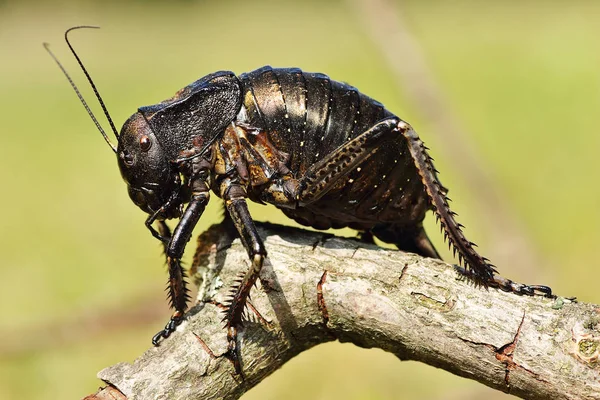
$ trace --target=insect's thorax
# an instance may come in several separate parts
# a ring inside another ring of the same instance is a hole
[[[289,155],[279,150],[269,139],[268,132],[238,122],[230,124],[225,130],[220,140],[212,147],[215,154],[213,172],[214,176],[213,181],[217,182],[225,177],[234,177],[250,191],[254,188],[259,188],[269,183],[273,178],[286,175],[290,172],[287,166],[289,159]]]

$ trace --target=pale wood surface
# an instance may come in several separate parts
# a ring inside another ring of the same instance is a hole
[[[198,270],[195,277],[201,288],[199,296],[204,300],[212,299],[213,303],[199,302],[173,336],[156,348],[151,348],[132,364],[122,363],[103,369],[97,376],[119,390],[129,399],[236,399],[295,355],[317,344],[333,340],[353,343],[362,347],[377,347],[393,353],[403,360],[418,360],[511,394],[530,399],[600,399],[600,366],[597,361],[600,350],[600,307],[592,304],[576,303],[560,298],[554,300],[537,297],[520,297],[513,294],[479,288],[459,279],[453,267],[443,262],[318,233],[274,226],[260,226],[260,231],[269,253],[258,287],[252,290],[252,303],[259,314],[249,310],[250,318],[240,336],[244,381],[234,374],[233,365],[222,356],[227,346],[220,306],[236,274],[249,267],[246,252],[237,239],[229,249],[219,245],[207,246],[202,258],[208,267]]]

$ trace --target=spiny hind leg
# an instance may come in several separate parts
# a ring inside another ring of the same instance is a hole
[[[445,189],[437,177],[432,158],[426,153],[427,149],[409,124],[396,117],[391,117],[380,121],[309,168],[299,182],[294,197],[302,207],[317,201],[360,164],[374,155],[379,147],[384,145],[389,139],[402,141],[408,148],[437,219],[441,225],[446,239],[463,265],[472,271],[471,279],[486,287],[493,279],[496,268],[476,252],[473,243],[467,240],[461,230],[462,226],[454,219],[456,215],[449,207]],[[399,234],[397,238],[381,239],[396,244],[403,249],[439,258],[439,254],[431,244],[424,231],[420,229],[405,236]],[[392,235],[389,231],[380,233],[381,236]]]
[[[427,152],[427,148],[410,125],[404,121],[400,121],[397,126],[397,130],[403,135],[428,196],[437,220],[441,225],[444,233],[444,237],[465,268],[457,267],[457,271],[477,284],[495,288],[521,295],[541,295],[551,298],[555,297],[550,287],[539,285],[526,285],[514,282],[508,279],[495,275],[497,271],[487,258],[481,256],[474,250],[475,244],[467,240],[462,231],[463,226],[455,220],[456,213],[451,210],[448,203],[447,190],[441,184],[437,176],[438,172],[433,165],[433,160]]]
[[[405,227],[399,226],[395,224],[377,224],[371,231],[373,235],[384,242],[396,245],[399,250],[415,253],[425,257],[441,259],[439,254],[430,240],[421,223],[415,226]]]
[[[478,254],[475,250],[475,245],[466,238],[462,231],[463,226],[455,220],[456,214],[450,208],[446,190],[441,184],[437,176],[437,171],[433,164],[433,160],[429,155],[424,144],[410,125],[402,120],[398,122],[397,131],[401,133],[407,145],[436,217],[437,221],[441,224],[445,239],[461,263],[470,271],[469,277],[478,284],[488,287],[493,280],[495,268],[486,258]]]
[[[289,198],[297,199],[299,205],[307,205],[317,201],[358,165],[375,154],[378,147],[383,145],[388,138],[393,137],[403,141],[407,145],[436,217],[442,228],[446,240],[461,264],[465,266],[464,275],[479,285],[496,287],[526,294],[513,282],[495,276],[496,270],[488,259],[479,255],[475,249],[475,244],[466,239],[462,231],[463,226],[455,220],[456,213],[451,210],[448,203],[447,190],[439,181],[436,170],[424,144],[409,124],[395,117],[391,117],[377,123],[357,137],[342,146],[308,169]],[[389,241],[397,244],[400,248],[436,258],[441,258],[422,229],[408,236],[411,240],[403,239]],[[550,289],[543,286],[532,286],[534,292],[551,293]]]

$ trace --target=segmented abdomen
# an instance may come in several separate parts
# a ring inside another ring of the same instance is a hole
[[[242,86],[243,100],[247,121],[251,125],[267,132],[272,143],[280,150],[290,155],[288,166],[295,178],[302,179],[307,169],[349,140],[355,138],[383,119],[395,116],[384,108],[382,104],[361,93],[352,86],[332,80],[324,74],[303,72],[298,68],[276,69],[267,66],[239,76]],[[313,204],[295,209],[281,209],[285,214],[300,223],[320,229],[349,226],[359,229],[366,229],[380,222],[389,222],[401,225],[413,226],[422,220],[428,207],[427,197],[404,139],[400,135],[379,145],[376,154],[366,160],[345,176],[325,195]]]
[[[357,136],[378,121],[388,116],[392,116],[380,103],[362,94],[352,86],[332,80],[326,75],[318,73],[307,73],[295,68],[275,69],[268,66],[240,75],[243,93],[243,104],[246,108],[248,121],[253,126],[265,129],[278,149],[290,154],[290,169],[294,175],[300,176],[317,160],[334,150],[346,141]]]

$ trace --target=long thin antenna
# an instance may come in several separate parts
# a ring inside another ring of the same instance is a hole
[[[113,122],[103,101],[94,83],[90,76],[79,57],[70,43],[68,37],[69,32],[73,30],[85,28],[100,29],[100,27],[96,26],[75,26],[67,30],[64,35],[67,43],[70,49],[78,62],[89,82],[107,118],[115,136],[118,140],[119,136],[118,132]]]
[[[44,47],[57,64],[68,80],[82,104],[107,143],[116,154],[117,150],[115,145],[111,143],[106,133],[91,110],[67,71],[50,49],[48,43],[43,43]],[[87,28],[99,28],[94,26],[78,26],[68,29],[65,33],[65,39],[69,47],[70,48],[91,85],[99,101],[106,116],[117,139],[119,138],[117,131],[109,114],[90,76],[68,40],[67,35],[72,29]]]

